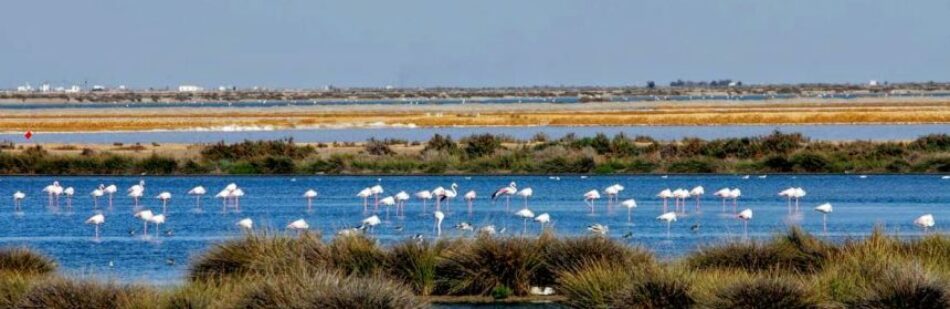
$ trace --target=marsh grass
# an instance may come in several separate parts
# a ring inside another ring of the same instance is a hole
[[[297,237],[287,237],[265,232],[261,234],[250,234],[240,239],[228,241],[214,246],[192,263],[189,271],[191,280],[201,280],[231,276],[239,276],[253,274],[280,273],[286,268],[290,268],[303,264],[314,266],[321,266],[327,263],[328,250],[321,240],[319,234],[313,233],[304,233]]]
[[[107,283],[101,283],[89,280],[79,281],[67,279],[56,278],[40,282],[31,287],[21,298],[14,307],[21,308],[60,308],[64,309],[81,308],[157,308],[158,294],[147,288]]]
[[[8,248],[6,249],[0,249],[0,272],[5,273],[18,273],[28,275],[42,275],[51,273],[55,271],[57,267],[56,262],[45,256],[25,248]]]
[[[488,295],[495,287],[503,285],[512,289],[515,295],[521,296],[526,295],[531,285],[530,281],[535,271],[544,264],[543,250],[539,242],[523,238],[497,238],[482,236],[473,241],[447,250],[437,270],[441,275],[439,281],[439,287],[443,293],[453,295]]]
[[[768,308],[785,309],[801,309],[818,308],[818,303],[808,290],[799,281],[788,278],[757,278],[752,280],[735,283],[720,290],[716,295],[716,301],[709,307],[716,308],[729,309],[733,308],[738,309]]]
[[[820,270],[829,257],[834,254],[836,248],[794,226],[786,234],[778,235],[770,242],[736,242],[702,248],[686,258],[686,263],[689,267],[700,269],[720,268],[743,269],[755,271],[774,271],[815,272]]]
[[[439,241],[434,243],[426,242],[419,242],[412,240],[408,240],[391,247],[387,254],[385,263],[388,275],[410,286],[415,293],[424,296],[432,294],[435,289],[439,277],[437,272],[438,264],[443,253],[458,242],[452,241]]]
[[[615,300],[621,291],[629,287],[634,278],[644,276],[643,272],[614,263],[603,261],[594,261],[584,265],[564,271],[559,277],[557,283],[559,292],[566,296],[565,305],[576,308],[608,308]]]
[[[370,309],[403,308],[418,308],[426,306],[423,302],[419,301],[408,287],[384,278],[347,276],[330,272],[318,272],[298,271],[282,276],[270,278],[256,283],[242,298],[237,304],[237,308],[362,308]]]

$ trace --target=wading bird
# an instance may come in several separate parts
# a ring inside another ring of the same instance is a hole
[[[450,207],[450,202],[454,200],[457,196],[458,193],[457,190],[458,185],[456,183],[452,183],[450,187],[450,189],[442,191],[444,192],[439,197],[440,202],[445,202],[446,207]]]
[[[308,211],[312,211],[312,200],[318,196],[318,192],[312,189],[310,189],[305,192],[304,191],[303,197],[306,198],[307,202],[307,209]]]
[[[548,224],[551,220],[551,216],[547,213],[542,213],[535,217],[534,220],[535,221],[539,223],[541,227],[541,231],[543,232],[546,224]]]
[[[114,184],[109,184],[111,185],[107,186],[103,189],[104,193],[108,195],[108,205],[109,209],[112,209],[113,205],[113,199],[114,195],[117,191],[118,190],[116,185]]]
[[[476,191],[472,190],[467,192],[464,196],[464,198],[467,204],[469,216],[471,216],[472,212],[472,208],[474,201],[477,197]]]
[[[744,237],[748,238],[748,232],[747,228],[748,224],[748,221],[752,219],[753,215],[752,209],[746,209],[738,213],[737,218],[743,221],[744,233]]]
[[[615,184],[605,188],[603,191],[606,196],[607,196],[608,200],[608,207],[612,206],[612,204],[618,200],[620,192],[624,190],[623,186],[619,184]]]
[[[684,189],[678,188],[672,192],[673,196],[675,202],[674,211],[677,211],[681,213],[686,213],[686,201],[690,196],[690,192]]]
[[[48,207],[54,207],[54,206],[58,207],[58,198],[60,194],[62,194],[63,190],[58,181],[54,181],[53,183],[43,188],[43,192],[47,193],[48,197]]]
[[[99,239],[99,226],[105,222],[105,218],[103,214],[102,213],[98,213],[88,218],[85,222],[85,224],[90,224],[94,225],[95,233],[95,239]]]
[[[529,187],[528,188],[524,188],[517,192],[516,194],[524,199],[524,208],[526,209],[528,206],[528,200],[533,194],[533,189]]]
[[[196,210],[201,208],[200,203],[202,196],[206,194],[208,192],[207,191],[204,187],[199,185],[193,188],[186,193],[189,195],[191,195],[195,197],[195,202],[196,202],[195,206]]]
[[[628,223],[632,222],[632,209],[637,207],[637,202],[633,199],[628,199],[624,201],[620,204],[628,209]]]
[[[657,197],[661,198],[663,201],[663,211],[664,213],[668,211],[668,200],[669,198],[673,198],[674,196],[671,190],[667,188],[661,191],[657,194]]]
[[[826,235],[827,233],[827,215],[833,211],[833,206],[829,203],[824,203],[814,208],[815,211],[822,213],[823,221],[822,219],[823,225],[823,231]]]
[[[294,221],[287,225],[287,229],[295,230],[299,233],[306,230],[310,227],[308,223],[303,219],[299,219],[295,221]]]
[[[67,201],[67,208],[71,208],[72,206],[72,198],[75,193],[75,191],[73,187],[66,187],[62,192],[65,197],[66,197]]]
[[[923,229],[925,233],[931,228],[936,225],[935,224],[935,220],[933,215],[931,214],[926,214],[919,217],[913,221],[914,224],[919,227]]]
[[[534,214],[531,210],[527,208],[523,208],[515,213],[515,216],[522,218],[524,223],[522,224],[524,225],[522,234],[526,234],[527,224],[527,220],[530,219],[534,218]]]
[[[26,197],[25,193],[24,193],[20,191],[16,191],[12,196],[14,201],[15,211],[17,212],[21,211],[21,201]]]
[[[445,214],[441,211],[437,210],[434,212],[434,216],[436,220],[436,226],[437,234],[436,232],[437,237],[440,237],[442,231],[441,226],[443,221],[445,217]]]
[[[151,220],[154,215],[152,211],[146,209],[138,212],[133,215],[137,218],[138,218],[143,221],[144,224],[143,229],[143,236],[147,237],[148,236],[147,229],[149,221]]]
[[[244,196],[245,194],[242,188],[237,188],[230,192],[230,196],[233,200],[233,204],[236,211],[240,212],[240,198]]]
[[[583,195],[584,199],[584,200],[587,205],[591,210],[591,214],[595,214],[595,206],[594,202],[601,197],[598,191],[596,189],[594,190],[589,191]]]
[[[374,198],[374,206],[376,210],[378,210],[379,200],[379,195],[385,192],[383,188],[380,184],[377,184],[369,188]],[[378,179],[379,182],[382,179]]]
[[[371,233],[375,226],[380,224],[381,222],[380,218],[376,215],[374,215],[369,217],[362,220],[362,224],[361,227],[363,229],[368,229]]]
[[[670,235],[671,223],[676,221],[677,220],[677,216],[675,212],[666,212],[657,217],[656,219],[661,221],[665,221],[667,225],[667,236],[669,239]]]
[[[371,188],[368,187],[363,189],[356,194],[356,197],[362,198],[363,200],[364,213],[368,212],[368,198],[373,195]]]
[[[722,199],[722,212],[726,212],[726,200],[730,198],[731,196],[731,190],[728,188],[722,188],[714,193],[714,195]]]
[[[411,198],[407,192],[403,191],[399,191],[394,197],[394,198],[397,203],[397,215],[400,216],[404,215],[404,211],[405,203]]]
[[[697,186],[688,192],[691,196],[695,197],[696,200],[695,211],[700,211],[701,207],[701,196],[705,194],[705,190],[703,186]]]
[[[513,180],[507,187],[503,187],[497,190],[492,194],[492,198],[493,204],[500,196],[505,196],[506,200],[506,213],[510,208],[510,197],[516,193],[517,193],[517,185]]]
[[[599,224],[594,224],[587,227],[587,230],[592,233],[595,234],[603,236],[607,234],[609,229],[607,226]]]
[[[168,200],[170,200],[172,196],[170,192],[163,192],[156,196],[156,199],[158,199],[162,201],[162,207],[163,211],[162,212],[163,214],[167,212],[167,204]]]
[[[425,190],[414,193],[416,194],[414,195],[421,200],[422,204],[422,211],[425,212],[426,210],[426,201],[427,201],[433,198],[433,194],[429,191]]]
[[[381,201],[378,202],[386,208],[387,219],[388,218],[390,210],[390,208],[396,204],[395,198],[393,196],[389,196],[379,200]],[[398,213],[398,208],[397,211]]]
[[[165,223],[167,217],[163,214],[159,214],[151,217],[147,222],[151,222],[156,225],[155,226],[155,232],[156,237],[158,237],[160,232],[160,225]]]
[[[730,191],[730,197],[733,199],[734,213],[737,212],[738,202],[739,197],[741,196],[741,192],[739,188],[735,188]]]
[[[253,220],[250,218],[245,218],[240,220],[235,224],[246,231],[251,231],[253,228]]]
[[[104,186],[100,184],[98,188],[94,189],[90,194],[92,197],[94,201],[94,209],[98,209],[98,198],[104,196],[104,194],[105,194],[103,190]]]
[[[145,181],[140,179],[139,183],[132,186],[127,190],[128,196],[133,198],[135,207],[139,207],[139,198],[144,197],[145,185]]]

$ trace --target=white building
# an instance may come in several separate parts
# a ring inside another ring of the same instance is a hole
[[[197,92],[204,91],[204,88],[200,87],[201,86],[189,85],[181,85],[177,88],[179,92]]]
[[[45,83],[41,85],[40,90],[40,91],[45,93],[46,92],[50,92],[51,88],[50,84],[46,83]]]
[[[33,89],[31,85],[27,84],[23,86],[17,86],[16,90],[19,92],[28,92],[33,91]]]
[[[64,90],[65,93],[78,93],[82,90],[81,89],[80,87],[76,85],[72,85],[71,87]]]
[[[878,86],[878,84],[879,84],[877,80],[870,80],[868,84],[870,86],[875,87],[873,86]]]

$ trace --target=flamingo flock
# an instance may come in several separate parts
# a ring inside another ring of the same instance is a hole
[[[447,188],[439,186],[431,190],[422,190],[411,195],[404,190],[386,197],[381,178],[375,184],[359,190],[355,196],[360,199],[364,213],[369,212],[370,197],[372,197],[373,213],[360,220],[358,225],[342,229],[340,233],[346,234],[360,232],[373,233],[377,227],[389,221],[390,209],[394,207],[396,216],[404,217],[406,205],[414,196],[421,201],[421,213],[434,219],[432,229],[437,238],[443,235],[442,223],[451,215],[450,204],[459,194],[457,183],[451,183]],[[548,213],[537,214],[529,206],[529,201],[536,194],[532,187],[519,188],[513,180],[506,186],[502,186],[491,195],[492,205],[500,198],[505,198],[505,214],[523,221],[521,235],[528,235],[529,220],[538,223],[542,232],[553,225],[553,217]],[[685,217],[689,217],[687,202],[694,199],[693,213],[702,213],[701,203],[706,189],[702,186],[696,186],[691,189],[679,188],[664,188],[655,195],[661,208],[656,220],[665,223],[667,238],[671,235],[672,224]],[[149,237],[149,227],[153,226],[154,235],[158,236],[162,225],[166,223],[169,205],[173,196],[172,192],[162,191],[154,197],[162,204],[161,214],[143,207],[141,198],[146,194],[146,182],[142,180],[126,189],[134,211],[134,217],[142,221],[142,236]],[[640,206],[635,198],[620,199],[625,186],[617,183],[600,190],[593,189],[582,194],[582,201],[592,215],[596,216],[596,201],[605,195],[607,200],[607,213],[611,212],[612,204],[626,208],[628,226],[632,226],[634,209]],[[749,224],[753,219],[753,209],[748,207],[738,212],[738,201],[742,194],[739,188],[724,187],[712,194],[722,200],[722,213],[727,213],[727,202],[732,201],[732,214],[727,216],[742,222],[743,237],[748,237]],[[89,193],[95,213],[83,223],[94,226],[94,239],[100,239],[100,229],[106,222],[106,215],[99,208],[99,199],[108,196],[110,209],[116,186],[100,184]],[[60,197],[66,198],[65,208],[72,208],[75,188],[62,186],[59,181],[54,181],[41,190],[47,197],[47,207],[55,208],[60,206]],[[240,212],[240,198],[244,196],[244,190],[234,183],[229,183],[214,197],[222,199],[222,212]],[[790,187],[777,193],[784,200],[790,214],[798,213],[803,199],[807,193],[802,187]],[[457,230],[487,234],[504,233],[507,228],[498,229],[493,223],[477,227],[468,222],[461,222],[454,225]],[[831,203],[822,203],[812,209],[822,215],[822,230],[826,235],[828,231],[828,218],[834,210]],[[928,233],[936,224],[933,214],[925,214],[911,222]],[[300,196],[305,199],[308,214],[314,210],[314,202],[321,196],[315,188],[304,190]],[[195,198],[194,209],[200,211],[202,199],[208,190],[199,185],[184,193]],[[287,229],[303,233],[312,226],[301,217],[286,225]],[[478,196],[476,190],[469,190],[463,196],[470,217]],[[12,194],[14,210],[22,213],[22,203],[28,195],[20,190]],[[597,223],[586,227],[589,232],[598,235],[609,235],[608,225]],[[244,218],[234,223],[240,230],[251,231],[255,227],[252,218]],[[510,213],[510,200],[513,195],[522,199],[522,208]],[[426,208],[429,200],[434,200],[435,209],[430,214]],[[385,207],[386,219],[381,218],[380,207]],[[670,198],[674,202],[671,210],[668,205]],[[699,228],[697,223],[691,228],[694,232]],[[401,225],[392,227],[401,230]]]

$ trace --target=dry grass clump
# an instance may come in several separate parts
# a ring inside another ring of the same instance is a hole
[[[890,269],[873,284],[867,287],[867,291],[860,297],[849,303],[849,307],[858,308],[950,308],[950,285],[947,280],[938,278],[924,271],[918,266],[905,265],[905,267]]]
[[[190,276],[191,280],[203,280],[222,277],[247,275],[252,274],[279,273],[284,269],[301,263],[319,266],[326,263],[327,247],[322,243],[318,234],[306,233],[295,238],[282,236],[269,235],[265,233],[248,235],[240,239],[230,241],[214,246],[201,256],[191,265]]]
[[[369,238],[361,234],[354,235],[338,236],[332,241],[328,247],[327,258],[333,268],[348,274],[365,275],[377,273],[384,265],[385,255],[381,248],[377,246],[375,240]]]
[[[613,263],[624,266],[647,266],[655,264],[654,255],[642,248],[628,246],[607,238],[599,237],[558,238],[552,234],[544,234],[539,241],[544,242],[544,265],[538,269],[534,281],[538,284],[547,286],[555,283],[558,273],[578,269],[587,264],[600,262]]]
[[[330,272],[317,272],[299,271],[261,281],[251,288],[237,304],[237,308],[361,308],[373,309],[394,308],[420,308],[426,305],[419,301],[408,287],[389,280],[377,277],[365,277],[345,276]]]
[[[7,248],[5,249],[0,249],[0,273],[17,273],[29,275],[42,275],[51,273],[55,271],[57,266],[54,260],[28,249],[20,248]]]
[[[726,268],[731,269],[741,269],[759,271],[817,272],[834,252],[836,248],[808,234],[797,227],[792,227],[788,233],[777,237],[772,242],[766,243],[751,242],[731,243],[703,248],[687,257],[686,264],[694,269]]]
[[[459,242],[447,241],[441,241],[433,243],[408,240],[390,247],[386,256],[386,273],[393,278],[406,284],[417,294],[424,296],[432,294],[436,287],[439,276],[437,272],[439,262],[445,251]]]
[[[38,283],[27,291],[16,304],[15,308],[60,308],[64,309],[81,308],[157,308],[155,301],[158,297],[155,293],[147,289],[139,287],[119,285],[110,283],[100,283],[88,280],[81,281],[56,278]]]
[[[787,309],[806,309],[818,307],[818,302],[800,282],[786,278],[758,278],[753,280],[736,283],[721,289],[716,295],[716,301],[709,307],[728,309],[778,308]]]
[[[480,237],[473,241],[447,250],[438,268],[440,293],[454,295],[487,295],[492,289],[503,286],[512,289],[515,295],[526,295],[529,289],[534,272],[544,264],[544,257],[541,243],[524,238],[502,238]]]
[[[644,275],[642,271],[635,271],[631,268],[627,268],[619,264],[602,261],[598,261],[561,273],[558,279],[558,292],[566,296],[565,305],[575,308],[602,308],[609,307],[616,299],[621,291],[628,287],[633,279]]]
[[[613,308],[691,308],[697,305],[697,301],[693,295],[692,287],[690,283],[690,278],[682,274],[675,274],[668,272],[660,272],[652,275],[645,276],[642,280],[633,282],[627,288],[620,291],[614,298],[612,305]]]

